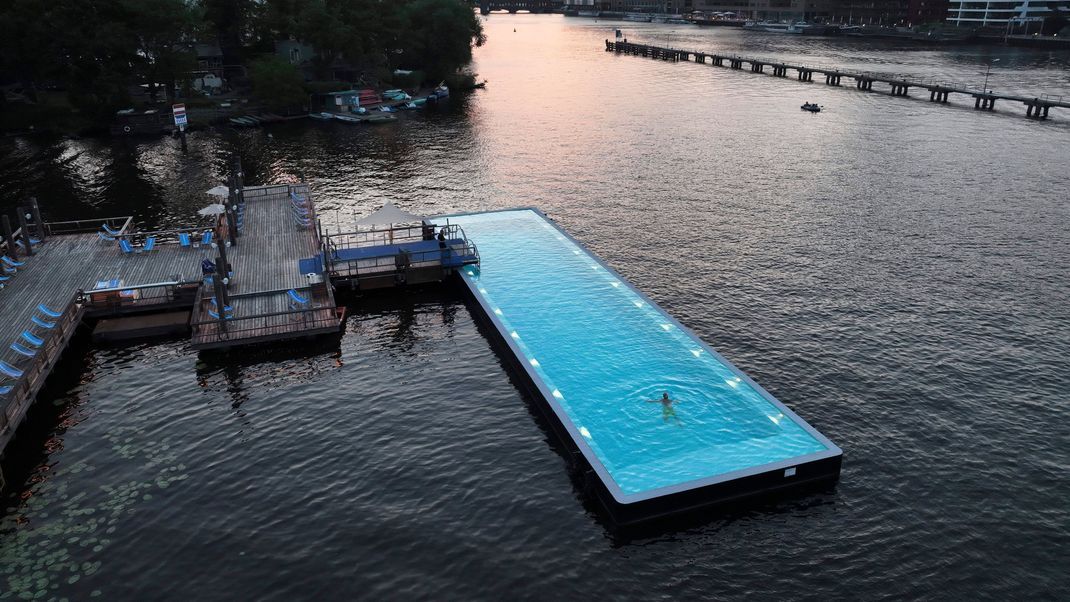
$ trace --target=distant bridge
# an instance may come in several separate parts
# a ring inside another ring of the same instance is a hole
[[[478,4],[480,9],[481,14],[486,15],[493,11],[500,10],[505,10],[511,13],[515,13],[522,10],[528,11],[534,13],[548,13],[565,7],[565,0],[478,0]]]

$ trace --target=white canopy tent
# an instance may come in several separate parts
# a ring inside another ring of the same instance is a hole
[[[356,221],[356,226],[378,226],[383,225],[387,226],[395,224],[408,224],[421,223],[424,218],[420,216],[403,211],[391,202],[387,201],[382,208]]]
[[[199,210],[197,214],[204,216],[213,216],[222,214],[226,212],[226,208],[222,204],[214,203],[216,204],[211,204]]]

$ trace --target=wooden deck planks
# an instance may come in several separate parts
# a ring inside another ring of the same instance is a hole
[[[139,298],[124,297],[116,311],[125,312],[163,306],[164,299],[152,297],[170,287],[142,288],[152,284],[178,282],[203,287],[202,259],[216,260],[220,249],[200,245],[183,247],[162,237],[151,252],[124,254],[116,241],[104,241],[94,232],[51,236],[35,249],[35,256],[17,258],[24,263],[0,291],[0,359],[26,373],[17,380],[0,375],[0,386],[15,385],[15,390],[0,397],[0,454],[12,435],[67,343],[86,310],[75,302],[79,291],[92,295],[98,284],[118,279],[120,288],[141,289]],[[228,289],[236,320],[223,331],[217,321],[194,327],[193,348],[212,348],[340,331],[341,321],[329,283],[311,287],[299,268],[299,261],[319,253],[319,241],[314,227],[302,228],[295,223],[290,198],[291,190],[311,199],[307,184],[246,187],[245,230],[234,245],[225,250],[234,273]],[[48,341],[34,358],[26,357],[9,348],[25,329]],[[32,324],[34,315],[53,323],[36,308],[40,304],[65,313],[60,325],[53,331]],[[193,323],[207,322],[212,293],[202,289],[200,306],[194,308]],[[310,307],[295,311],[286,292],[294,288],[311,299]]]
[[[123,254],[117,242],[103,240],[95,232],[52,236],[35,249],[35,256],[17,258],[25,263],[0,291],[0,359],[23,370],[34,361],[9,349],[24,329],[41,334],[42,328],[32,326],[31,317],[38,315],[37,304],[43,304],[58,311],[70,306],[77,290],[90,291],[100,282],[119,280],[120,286],[133,288],[160,282],[202,282],[201,263],[204,258],[215,259],[219,251],[208,246],[182,247],[176,242],[159,242],[152,252]],[[235,304],[236,318],[289,312],[287,289],[307,290],[308,282],[300,272],[298,261],[320,252],[314,228],[302,228],[294,223],[289,192],[293,190],[304,196],[310,195],[306,184],[246,187],[245,229],[235,245],[227,249],[228,259],[235,271],[228,293],[239,296]],[[302,320],[280,321],[279,316],[263,319],[262,329],[275,334],[299,331]],[[324,311],[312,321],[317,324],[335,314],[335,303],[329,286],[317,300],[315,305]],[[123,302],[123,309],[139,308],[139,301]],[[11,384],[7,377],[0,377],[0,385]],[[153,302],[148,299],[141,299],[140,308]]]

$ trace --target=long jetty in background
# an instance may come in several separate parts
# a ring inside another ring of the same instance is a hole
[[[992,111],[997,100],[1023,103],[1026,108],[1026,118],[1041,120],[1047,119],[1051,108],[1070,108],[1070,98],[1045,94],[1038,97],[1032,97],[971,89],[963,85],[933,80],[923,80],[909,75],[856,71],[831,67],[809,66],[762,58],[709,53],[626,42],[617,42],[606,40],[606,51],[645,57],[672,62],[689,61],[705,64],[708,58],[712,65],[743,71],[745,64],[751,73],[767,73],[776,77],[788,77],[788,70],[793,71],[800,82],[812,82],[815,73],[824,76],[825,83],[830,86],[840,86],[843,79],[854,80],[855,87],[861,91],[873,91],[874,82],[888,85],[892,96],[907,96],[910,88],[919,88],[929,91],[929,101],[947,104],[951,94],[960,94],[974,98],[974,109]]]

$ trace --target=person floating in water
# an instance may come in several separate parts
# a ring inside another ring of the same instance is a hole
[[[678,401],[670,398],[668,393],[664,391],[662,398],[653,400],[645,400],[649,403],[658,403],[662,404],[662,415],[664,423],[668,423],[673,419],[678,426],[683,426],[678,416],[676,414],[672,403],[678,403]]]

